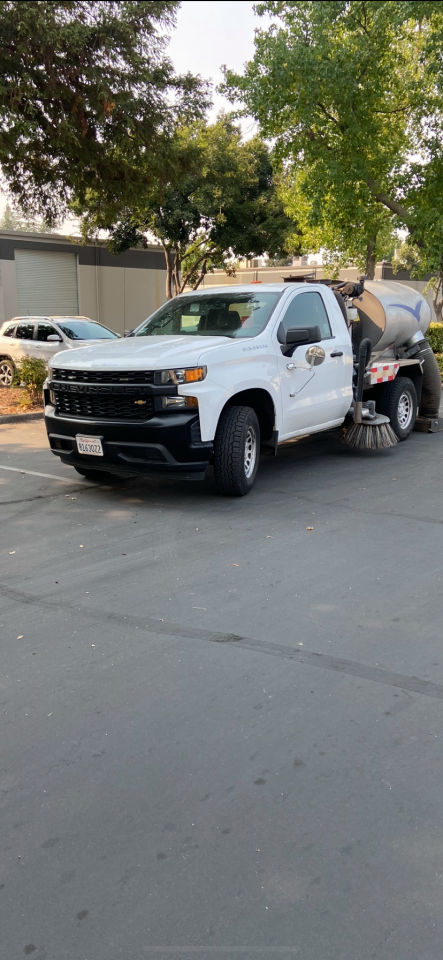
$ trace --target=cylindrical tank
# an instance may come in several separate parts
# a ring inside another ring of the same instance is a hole
[[[373,348],[378,353],[409,344],[424,337],[431,320],[431,309],[425,298],[417,291],[401,283],[381,280],[365,281],[363,294],[351,301],[358,311],[360,322],[359,339],[370,338]]]

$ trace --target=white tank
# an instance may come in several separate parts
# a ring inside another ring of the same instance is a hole
[[[431,321],[431,309],[425,298],[417,291],[403,284],[391,281],[376,280],[374,281],[365,281],[365,289],[362,295],[351,301],[358,311],[361,327],[361,338],[369,337],[376,352],[382,352],[408,344],[423,338]]]

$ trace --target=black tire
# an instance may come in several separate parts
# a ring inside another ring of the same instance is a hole
[[[214,470],[216,486],[221,493],[227,496],[244,496],[249,493],[255,481],[258,468],[260,447],[260,429],[257,417],[253,409],[245,406],[232,406],[225,409],[220,418],[214,442]]]
[[[15,367],[12,361],[8,358],[2,358],[0,361],[0,387],[11,387],[14,378],[15,372]]]
[[[377,404],[377,411],[384,415],[389,417],[391,426],[399,441],[406,440],[414,428],[417,414],[417,396],[414,384],[409,378],[398,376],[394,381],[383,385],[380,392],[380,398]]]

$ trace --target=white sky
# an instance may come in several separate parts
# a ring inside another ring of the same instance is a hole
[[[173,62],[177,72],[189,71],[213,82],[215,87],[224,79],[220,68],[223,63],[237,72],[243,72],[243,64],[254,56],[254,32],[257,27],[264,25],[264,19],[254,14],[252,2],[212,0],[212,2],[184,0],[178,13],[176,30],[172,33],[170,43],[167,51]],[[232,109],[231,104],[214,91],[214,108],[212,112],[211,119],[223,108]]]

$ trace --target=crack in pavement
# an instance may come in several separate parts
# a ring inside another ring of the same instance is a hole
[[[24,604],[40,606],[49,610],[71,610],[87,619],[141,629],[157,635],[232,644],[236,647],[278,657],[383,684],[432,698],[443,700],[443,685],[413,676],[402,675],[392,671],[358,662],[311,651],[304,648],[294,648],[282,644],[254,639],[233,634],[210,631],[146,617],[144,618],[78,606],[71,602],[52,601],[21,592],[4,584],[0,584],[0,595]]]

